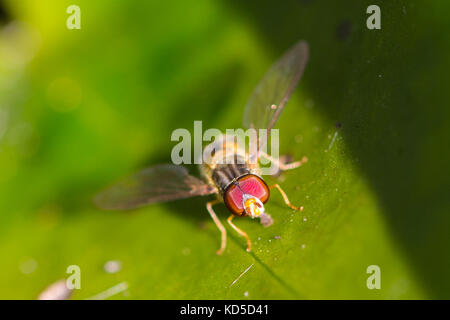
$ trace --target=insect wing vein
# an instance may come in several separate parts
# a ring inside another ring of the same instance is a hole
[[[244,112],[243,123],[245,128],[263,129],[267,129],[266,139],[269,133],[279,118],[287,102],[291,96],[303,73],[309,57],[309,48],[307,42],[303,41],[299,41],[278,60],[274,63],[254,90],[247,103]],[[266,141],[260,137],[260,141],[258,141],[259,150],[263,147]]]
[[[167,164],[163,164],[145,169],[119,182],[97,195],[94,200],[95,204],[102,209],[113,210],[133,209],[148,204],[168,201],[196,196],[208,195],[216,192],[214,187],[208,185],[203,181],[188,174],[188,172],[185,167]]]

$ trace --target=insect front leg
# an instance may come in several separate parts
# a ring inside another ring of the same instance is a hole
[[[307,157],[305,155],[301,160],[289,163],[284,163],[279,161],[279,160],[272,157],[266,153],[261,151],[260,154],[262,156],[274,163],[280,170],[284,171],[294,169],[299,167],[308,161]]]
[[[222,254],[226,247],[226,230],[216,215],[213,209],[212,210],[212,206],[220,202],[218,199],[211,201],[207,202],[206,206],[209,213],[211,217],[220,231],[221,233],[221,244],[220,249],[216,252],[219,256],[220,255]]]
[[[280,184],[275,184],[269,187],[270,191],[271,190],[274,188],[276,188],[281,194],[283,198],[285,203],[291,208],[295,210],[301,211],[303,210],[303,206],[297,207],[291,204],[286,194],[279,185]]]
[[[232,223],[232,219],[234,218],[234,215],[230,215],[230,216],[227,220],[231,227],[242,236],[246,238],[247,242],[247,247],[246,251],[249,252],[251,251],[251,241],[248,235],[242,230]]]

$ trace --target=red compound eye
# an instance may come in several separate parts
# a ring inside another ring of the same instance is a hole
[[[240,189],[232,184],[225,192],[223,197],[226,205],[231,212],[238,215],[242,215],[244,211],[242,200],[243,193],[249,194],[259,199],[263,203],[267,202],[269,198],[270,194],[269,188],[265,182],[259,177],[255,175],[250,174],[240,178],[238,181]]]

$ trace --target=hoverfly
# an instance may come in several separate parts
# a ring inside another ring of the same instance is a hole
[[[206,203],[207,210],[221,233],[221,245],[216,254],[221,254],[226,248],[226,230],[214,212],[213,205],[223,202],[231,213],[227,221],[233,229],[247,239],[247,251],[251,251],[251,242],[249,236],[231,221],[235,216],[242,217],[260,218],[260,222],[265,226],[271,225],[273,221],[271,217],[265,210],[264,205],[268,200],[272,189],[277,189],[281,194],[287,206],[296,210],[302,209],[291,204],[286,194],[278,184],[268,186],[261,176],[258,161],[261,156],[265,157],[271,161],[282,171],[297,168],[307,161],[306,156],[300,161],[286,163],[272,158],[258,149],[257,154],[250,155],[244,150],[238,148],[235,142],[223,135],[221,139],[217,139],[205,148],[212,146],[215,152],[211,154],[211,158],[200,165],[203,180],[190,175],[183,166],[168,164],[157,165],[145,169],[116,184],[97,195],[94,202],[102,209],[113,210],[133,209],[147,204],[172,201],[178,199],[216,194],[218,199]],[[303,74],[309,55],[309,47],[305,41],[299,41],[280,58],[274,64],[268,71],[253,92],[245,107],[243,120],[244,128],[265,129],[269,132],[275,124]],[[217,160],[225,154],[229,156],[230,150],[234,159],[239,161],[223,163]],[[256,161],[249,162],[250,157],[256,157]],[[265,142],[261,141],[259,147]]]

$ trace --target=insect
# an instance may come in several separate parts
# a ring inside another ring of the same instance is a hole
[[[265,157],[283,171],[299,167],[308,159],[304,158],[300,161],[285,163],[272,158],[258,148],[257,154],[249,154],[244,150],[238,147],[234,140],[224,135],[206,147],[215,150],[211,154],[209,159],[200,165],[202,179],[189,175],[187,170],[182,166],[167,164],[158,165],[147,168],[114,185],[99,194],[95,198],[95,202],[100,208],[112,210],[133,209],[147,204],[170,201],[178,199],[215,194],[217,198],[206,203],[207,210],[221,233],[221,245],[216,254],[222,254],[226,247],[226,230],[213,210],[213,205],[223,202],[231,213],[227,221],[234,230],[247,240],[247,251],[251,251],[251,241],[248,235],[233,223],[234,217],[242,217],[259,218],[261,223],[265,226],[271,225],[273,221],[271,217],[265,210],[264,204],[269,200],[271,190],[276,189],[280,192],[287,206],[296,210],[302,209],[291,204],[286,194],[278,184],[268,186],[261,176],[261,168],[257,161],[250,161],[250,159]],[[303,74],[309,55],[309,47],[305,41],[299,41],[274,63],[254,90],[245,107],[243,120],[244,128],[265,129],[269,132],[275,124]],[[231,157],[233,161],[220,161],[224,156]],[[260,147],[265,143],[262,139],[258,143]]]

